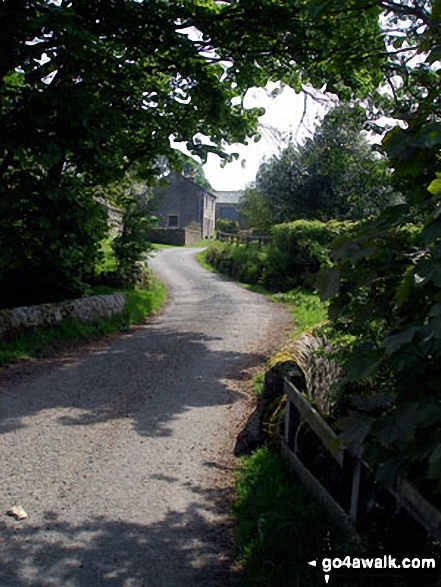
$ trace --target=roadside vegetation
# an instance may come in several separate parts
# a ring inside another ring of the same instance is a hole
[[[183,169],[182,160],[168,137],[173,136],[201,161],[213,152],[228,160],[226,146],[256,138],[260,108],[245,109],[245,95],[250,87],[263,87],[271,78],[316,98],[321,87],[339,100],[339,107],[328,113],[312,138],[298,145],[286,140],[279,153],[261,166],[254,185],[245,194],[242,213],[257,231],[272,231],[276,245],[262,249],[225,246],[210,247],[206,260],[234,279],[278,293],[319,285],[322,299],[329,302],[327,334],[342,350],[338,357],[346,376],[335,396],[342,415],[336,424],[341,443],[362,443],[364,457],[382,481],[393,485],[398,473],[418,481],[430,495],[441,497],[441,166],[440,40],[441,2],[437,0],[296,0],[285,2],[246,2],[129,0],[95,4],[41,0],[19,4],[5,0],[0,11],[7,31],[0,61],[0,123],[3,141],[0,160],[0,307],[60,299],[85,294],[102,256],[100,244],[108,231],[106,213],[97,197],[122,203],[125,227],[117,246],[121,258],[117,270],[128,269],[134,258],[126,246],[140,227],[138,211],[151,218],[135,185],[154,183],[167,168]],[[372,152],[365,133],[377,134],[378,144]],[[358,222],[353,227],[332,226],[336,222]],[[184,27],[193,27],[199,35],[183,34]],[[315,237],[313,225],[304,222],[322,222]]]
[[[392,353],[408,340],[401,336],[388,338],[387,334],[393,317],[388,292],[397,289],[405,304],[417,302],[411,296],[409,283],[400,279],[411,258],[411,252],[421,246],[422,226],[409,222],[393,231],[376,232],[362,241],[367,253],[357,239],[367,225],[355,222],[323,222],[302,220],[271,227],[272,244],[266,247],[216,243],[201,255],[207,264],[233,279],[246,281],[251,288],[271,296],[274,301],[285,304],[293,317],[293,337],[304,331],[327,337],[340,351],[334,355],[345,368],[346,376],[338,386],[329,390],[338,411],[338,422],[335,414],[324,414],[341,434],[340,443],[365,440],[366,413],[374,404],[377,411],[382,404],[394,401],[396,376],[393,363],[380,370],[376,378],[367,378],[360,370],[369,365],[373,357],[381,357],[381,344],[385,337]],[[246,571],[246,585],[312,585],[316,584],[304,569],[305,553],[296,553],[294,537],[303,519],[320,533],[322,515],[308,517],[305,512],[320,512],[320,506],[309,492],[305,492],[305,502],[299,497],[305,490],[295,477],[286,472],[283,461],[267,446],[241,461],[237,483],[238,499],[234,512],[237,528],[237,542]],[[406,460],[413,465],[407,469],[408,477],[436,504],[436,485],[431,480],[431,473],[421,476],[422,466],[411,453],[398,459],[396,450],[392,455],[382,446],[375,453],[375,437],[365,444],[367,456],[374,455],[373,464],[381,457],[383,465],[375,471],[380,482],[390,483],[397,471],[406,471]],[[401,416],[392,411],[384,416],[391,427],[380,436],[383,442],[399,434],[398,421]],[[375,545],[395,538],[373,526],[365,538],[365,544]],[[355,547],[346,538],[334,539],[333,549],[349,551]],[[264,372],[254,378],[255,393],[259,397],[263,394]],[[276,488],[287,486],[294,501],[279,498]],[[388,252],[388,256],[382,255],[383,268],[375,251],[380,247]],[[380,276],[366,287],[364,280],[378,272]],[[405,420],[416,427],[423,419],[412,421],[411,411]],[[282,259],[288,250],[285,260],[270,267],[271,260]],[[408,450],[413,444],[405,430]],[[421,449],[422,444],[415,443],[413,450]],[[285,552],[285,544],[291,545],[291,551]],[[355,271],[359,258],[364,260]],[[269,285],[272,292],[264,288],[262,284]],[[427,417],[435,416],[432,408]],[[343,264],[344,255],[350,260]],[[290,289],[295,282],[299,287]]]
[[[271,447],[263,446],[248,457],[241,457],[236,474],[236,485],[237,497],[232,511],[236,526],[236,544],[240,551],[240,561],[244,567],[244,587],[293,587],[299,585],[318,586],[323,583],[323,574],[307,564],[319,556],[330,543],[335,551],[351,549],[351,539],[341,528],[337,527],[322,504],[314,497],[289,470],[281,457]],[[302,332],[310,330],[327,319],[327,303],[321,301],[317,291],[300,287],[276,293],[259,284],[265,263],[277,256],[277,251],[262,250],[214,242],[209,248],[197,255],[202,266],[216,272],[212,262],[218,267],[229,268],[231,272],[222,273],[235,279],[243,275],[255,284],[237,282],[241,285],[268,296],[276,302],[284,304],[294,320],[288,337],[293,337]],[[265,371],[254,376],[254,392],[258,398],[263,393]],[[284,265],[274,283],[291,282],[285,273],[288,265]],[[323,248],[315,254],[327,259]],[[257,258],[259,262],[259,270],[251,270]],[[301,222],[300,225],[304,231],[308,223]],[[309,251],[312,244],[311,240],[305,248]],[[319,229],[328,230],[319,224]],[[295,258],[298,262],[299,252]]]
[[[160,309],[167,299],[167,291],[164,284],[154,277],[149,287],[133,289],[115,288],[99,286],[92,292],[97,295],[112,293],[116,291],[122,291],[126,298],[126,306],[124,312],[120,315],[98,320],[92,323],[83,323],[75,319],[66,320],[56,327],[48,329],[40,329],[24,333],[17,336],[11,341],[0,344],[0,365],[40,356],[62,347],[66,341],[72,341],[76,343],[86,342],[100,337],[107,336],[126,330],[132,325],[140,324],[148,317],[156,313]]]
[[[244,587],[275,587],[316,586],[323,585],[324,579],[321,571],[308,565],[308,561],[314,560],[324,553],[329,545],[335,551],[347,551],[351,546],[349,537],[334,524],[324,506],[314,499],[306,488],[298,482],[289,471],[281,457],[266,446],[254,452],[250,457],[242,458],[237,473],[237,490],[238,496],[233,511],[236,522],[236,542],[241,551],[241,561],[245,566]]]
[[[299,286],[314,290],[317,271],[331,265],[330,254],[331,241],[350,230],[354,223],[333,221],[323,222],[316,220],[297,220],[273,226],[270,231],[271,245],[259,247],[254,242],[247,246],[239,246],[218,242],[209,247],[205,257],[206,261],[217,270],[243,283],[261,286],[273,292],[285,292]]]

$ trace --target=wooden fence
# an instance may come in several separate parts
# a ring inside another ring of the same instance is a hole
[[[250,246],[252,244],[261,247],[267,244],[271,244],[271,237],[266,235],[255,235],[241,232],[237,233],[226,233],[221,231],[217,231],[217,239],[222,242],[226,242],[237,246],[241,244],[245,244],[246,246]]]
[[[354,446],[343,448],[338,447],[336,434],[298,389],[288,379],[284,378],[284,389],[286,396],[285,436],[282,442],[282,452],[303,483],[326,504],[331,513],[346,526],[357,528],[369,510],[381,503],[387,503],[395,512],[403,508],[412,519],[429,535],[436,540],[441,541],[441,512],[437,509],[407,480],[399,477],[393,489],[387,488],[375,481],[373,473],[362,459],[362,450],[360,446]]]

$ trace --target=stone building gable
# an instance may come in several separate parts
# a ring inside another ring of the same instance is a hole
[[[215,208],[215,196],[197,184],[193,179],[187,178],[176,172],[171,172],[166,179],[167,184],[163,187],[158,187],[153,190],[156,206],[155,212],[159,219],[159,227],[182,229],[197,224],[200,228],[202,237],[207,238],[214,236]]]

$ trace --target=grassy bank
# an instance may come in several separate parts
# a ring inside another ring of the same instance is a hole
[[[240,465],[237,475],[237,500],[233,512],[236,524],[236,541],[241,553],[241,560],[245,567],[244,587],[312,587],[324,584],[323,573],[307,564],[309,560],[314,560],[324,553],[327,547],[331,546],[333,550],[344,550],[349,547],[347,537],[331,520],[325,508],[311,496],[310,492],[296,480],[286,467],[281,457],[264,447],[253,453],[251,457],[241,459]]]
[[[0,345],[0,365],[37,356],[45,349],[59,345],[62,341],[71,340],[86,340],[115,333],[127,329],[130,325],[141,323],[149,316],[157,312],[164,303],[167,297],[167,291],[164,285],[158,279],[153,279],[152,287],[147,289],[129,290],[124,290],[126,297],[126,307],[123,314],[105,319],[101,319],[89,324],[84,324],[75,319],[66,320],[55,328],[27,332],[19,336],[12,341]],[[111,293],[116,290],[108,288],[99,288],[95,293],[100,294]]]

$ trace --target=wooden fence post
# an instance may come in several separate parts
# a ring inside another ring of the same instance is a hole
[[[360,445],[357,445],[352,447],[351,451],[354,457],[355,464],[354,462],[352,481],[351,500],[349,514],[355,525],[357,521],[360,489],[361,471],[362,464],[361,459],[362,449]]]

